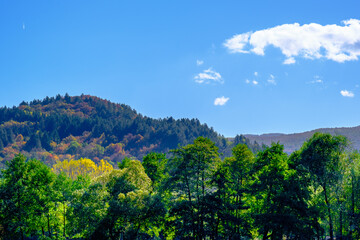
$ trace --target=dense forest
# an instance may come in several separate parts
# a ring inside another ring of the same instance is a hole
[[[117,104],[89,95],[74,96],[64,95],[66,96],[47,97],[42,100],[36,100],[29,102],[23,102],[17,107],[0,107],[0,167],[4,166],[4,161],[12,159],[19,153],[31,158],[36,158],[50,166],[58,161],[76,159],[83,157],[92,159],[97,164],[102,158],[114,166],[126,157],[133,157],[139,159],[151,152],[158,152],[165,153],[180,146],[184,146],[190,143],[200,136],[207,137],[215,143],[223,157],[231,155],[231,147],[239,143],[246,143],[255,153],[264,147],[255,142],[251,142],[243,136],[237,136],[233,142],[227,140],[205,124],[201,124],[198,119],[182,119],[176,120],[171,117],[160,119],[154,119],[143,116],[125,104]]]
[[[360,152],[348,150],[348,140],[344,137],[320,133],[316,133],[298,150],[287,156],[282,145],[274,143],[255,154],[244,144],[239,144],[233,147],[231,156],[221,159],[218,147],[209,138],[199,137],[189,144],[178,147],[167,154],[151,152],[144,156],[141,161],[126,157],[114,167],[104,159],[97,163],[87,158],[59,161],[50,168],[37,159],[29,159],[20,154],[7,162],[0,179],[0,207],[1,239],[183,239],[276,239],[360,239]]]

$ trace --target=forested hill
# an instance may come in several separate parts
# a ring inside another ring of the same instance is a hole
[[[69,159],[77,159],[81,157],[91,158],[95,161],[102,159],[115,163],[126,157],[134,157],[141,160],[143,156],[150,152],[164,152],[190,143],[199,136],[210,138],[224,155],[229,155],[233,144],[205,124],[201,124],[198,119],[184,119],[176,120],[172,117],[161,119],[154,119],[141,115],[127,105],[114,103],[97,97],[87,95],[75,96],[66,96],[47,97],[42,100],[35,100],[29,103],[23,102],[17,107],[0,107],[0,161],[10,160],[18,153],[22,153],[27,156],[37,158],[50,166],[58,160]],[[236,143],[242,142],[247,144],[254,152],[260,149],[259,144],[251,144],[249,140],[243,137],[237,136]]]
[[[285,134],[280,134],[272,133],[274,134],[251,135],[245,135],[246,138],[252,141],[257,141],[258,143],[262,143],[270,146],[272,142],[278,142],[284,145],[284,152],[290,153],[300,148],[304,142],[312,136],[315,132],[328,133],[332,135],[342,135],[346,137],[350,140],[351,147],[355,149],[360,149],[360,126],[355,127],[331,128],[323,128],[305,132],[301,133]]]

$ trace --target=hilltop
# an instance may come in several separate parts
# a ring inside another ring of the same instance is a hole
[[[171,117],[160,119],[149,118],[138,113],[128,105],[114,103],[91,95],[71,96],[67,94],[65,96],[47,97],[42,100],[36,100],[29,102],[23,102],[18,106],[10,108],[6,107],[0,108],[0,162],[11,159],[18,153],[22,153],[27,156],[39,159],[50,166],[59,160],[70,159],[76,159],[84,157],[98,161],[102,159],[115,163],[126,157],[132,157],[140,159],[149,152],[167,152],[172,149],[189,144],[200,135],[209,138],[217,145],[224,156],[230,155],[232,145],[242,142],[246,144],[255,152],[261,148],[257,143],[252,144],[248,139],[238,136],[235,143],[229,141],[205,124],[200,123],[198,119],[175,119]]]

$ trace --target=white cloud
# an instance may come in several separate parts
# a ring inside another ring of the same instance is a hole
[[[222,106],[226,104],[229,99],[230,98],[225,98],[223,95],[222,97],[216,98],[214,101],[214,105],[217,106]]]
[[[244,81],[248,84],[251,82],[249,81],[251,80],[247,79]]]
[[[258,72],[254,72],[254,76],[258,76]]]
[[[254,80],[251,82],[255,85],[258,85],[258,81]]]
[[[342,96],[346,97],[350,97],[350,98],[354,97],[354,93],[350,91],[345,90],[341,90],[340,93]]]
[[[225,41],[224,46],[228,48],[232,53],[249,53],[249,51],[244,50],[244,48],[247,44],[251,35],[251,33],[243,33],[245,34],[240,34],[236,35],[229,39]]]
[[[213,82],[224,83],[224,81],[221,76],[220,73],[217,72],[212,70],[210,67],[209,69],[205,70],[201,73],[198,74],[194,77],[195,81],[196,82],[200,84],[204,83],[209,84],[207,83]]]
[[[196,62],[197,66],[201,66],[204,62],[203,60],[197,60]]]
[[[274,75],[270,74],[269,79],[266,81],[269,83],[275,85],[277,84],[275,79]]]
[[[343,22],[343,26],[337,25],[322,25],[315,23],[301,25],[297,23],[291,24],[285,24],[262,30],[235,35],[231,38],[225,41],[224,46],[228,48],[231,53],[254,53],[258,55],[264,55],[266,47],[271,45],[274,47],[279,48],[286,57],[283,64],[291,64],[295,63],[295,57],[301,57],[311,59],[315,59],[324,58],[338,62],[343,62],[351,60],[357,60],[360,55],[360,20],[355,19],[351,19]]]
[[[290,65],[288,64],[293,64],[297,61],[292,57],[290,57],[286,59],[283,61],[283,64]]]
[[[25,24],[23,22],[22,27],[22,29],[25,30],[26,28]]]

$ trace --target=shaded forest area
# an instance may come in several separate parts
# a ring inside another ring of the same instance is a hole
[[[300,149],[289,156],[285,153],[282,145],[274,144],[254,154],[245,144],[239,144],[232,148],[232,156],[220,159],[219,148],[208,138],[198,137],[191,143],[173,150],[167,155],[153,152],[144,156],[141,162],[131,158],[124,158],[115,168],[105,160],[96,163],[89,159],[70,160],[60,161],[51,168],[39,161],[26,159],[22,154],[7,162],[0,179],[0,218],[2,239],[192,239],[200,240],[207,239],[325,239],[360,239],[360,152],[348,152],[346,137],[315,133]]]
[[[134,157],[141,160],[149,152],[160,152],[165,153],[180,146],[185,146],[201,135],[212,140],[224,156],[230,156],[232,147],[239,143],[246,143],[254,153],[264,148],[257,143],[252,143],[243,136],[237,136],[233,142],[228,141],[205,124],[201,124],[198,119],[182,119],[176,120],[171,117],[162,119],[154,119],[143,116],[125,104],[116,104],[93,96],[85,95],[71,97],[66,94],[65,96],[47,97],[42,100],[34,100],[29,103],[23,102],[17,107],[0,107],[0,167],[4,167],[3,162],[12,159],[19,153],[31,158],[35,158],[50,166],[61,160],[69,159],[89,158],[98,163],[102,158],[114,166],[126,157]]]

